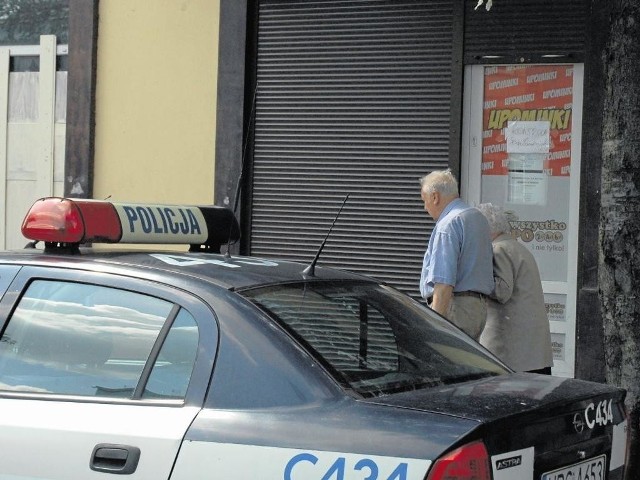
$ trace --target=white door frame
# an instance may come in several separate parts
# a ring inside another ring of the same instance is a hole
[[[564,359],[554,358],[553,374],[562,376],[573,377],[575,370],[575,353],[577,282],[579,208],[580,192],[581,137],[584,70],[584,64],[573,64],[573,91],[571,137],[571,173],[569,183],[569,216],[567,232],[568,260],[566,281],[543,281],[543,291],[547,294],[555,294],[566,295],[565,314],[565,321],[550,321],[551,335],[560,335],[564,337]],[[463,120],[461,158],[461,196],[472,205],[481,203],[483,116],[484,77],[485,65],[471,65],[465,67],[465,87],[463,99]]]

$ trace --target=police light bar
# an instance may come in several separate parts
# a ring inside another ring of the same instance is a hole
[[[48,197],[37,200],[27,214],[22,225],[22,234],[28,239],[42,241],[46,244],[62,244],[69,245],[86,243],[187,244],[193,247],[202,245],[206,249],[219,251],[220,245],[238,240],[240,235],[239,225],[232,212],[226,208],[214,206],[186,206],[128,203],[122,203],[85,199],[74,199],[55,197]]]

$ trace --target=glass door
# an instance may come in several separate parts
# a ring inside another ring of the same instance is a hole
[[[489,202],[501,205],[518,217],[512,224],[512,234],[533,253],[540,270],[551,333],[554,358],[553,374],[565,376],[574,376],[577,255],[583,68],[583,64],[551,64],[547,65],[476,65],[466,67],[461,178],[461,195],[471,204]]]

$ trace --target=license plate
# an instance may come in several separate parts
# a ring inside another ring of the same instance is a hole
[[[605,480],[606,455],[602,455],[588,460],[555,470],[551,472],[547,472],[542,475],[542,480]]]

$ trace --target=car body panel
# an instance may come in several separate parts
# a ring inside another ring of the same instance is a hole
[[[95,447],[102,444],[140,449],[141,454],[135,472],[125,477],[132,479],[168,479],[185,432],[200,409],[196,407],[181,407],[97,403],[65,399],[44,401],[21,398],[0,398],[0,441],[2,445],[0,475],[2,479],[33,478],[55,480],[103,479],[107,473],[90,469]]]
[[[415,409],[427,409],[432,412],[459,416],[483,422],[493,421],[544,409],[553,410],[554,406],[566,404],[567,397],[577,401],[607,396],[619,403],[623,397],[621,389],[613,392],[610,386],[568,378],[522,373],[515,373],[507,376],[499,376],[467,382],[463,384],[440,387],[376,398],[370,402]]]
[[[272,259],[238,256],[228,256],[215,254],[172,251],[116,250],[90,249],[82,248],[79,255],[48,254],[36,249],[32,249],[3,252],[3,262],[11,262],[20,265],[45,262],[46,264],[59,263],[80,269],[84,268],[94,270],[100,269],[101,264],[106,269],[118,267],[128,267],[140,272],[162,272],[163,276],[171,275],[197,277],[226,289],[237,289],[250,286],[292,281],[308,278],[303,273],[305,266],[294,262]],[[364,279],[365,277],[352,273],[318,266],[315,270],[315,279]]]
[[[308,480],[336,478],[343,480],[423,480],[432,462],[428,460],[397,457],[352,454],[348,451],[304,450],[251,445],[225,444],[186,441],[183,446],[172,476],[171,480],[203,480],[211,478],[211,472],[215,472],[222,478],[233,478],[244,479],[255,478],[291,480]]]
[[[252,410],[204,409],[197,418],[186,436],[187,440],[210,442],[221,444],[229,443],[282,448],[337,451],[384,456],[431,459],[435,458],[462,437],[471,433],[480,426],[480,422],[420,411],[394,408],[348,399],[291,408]]]

